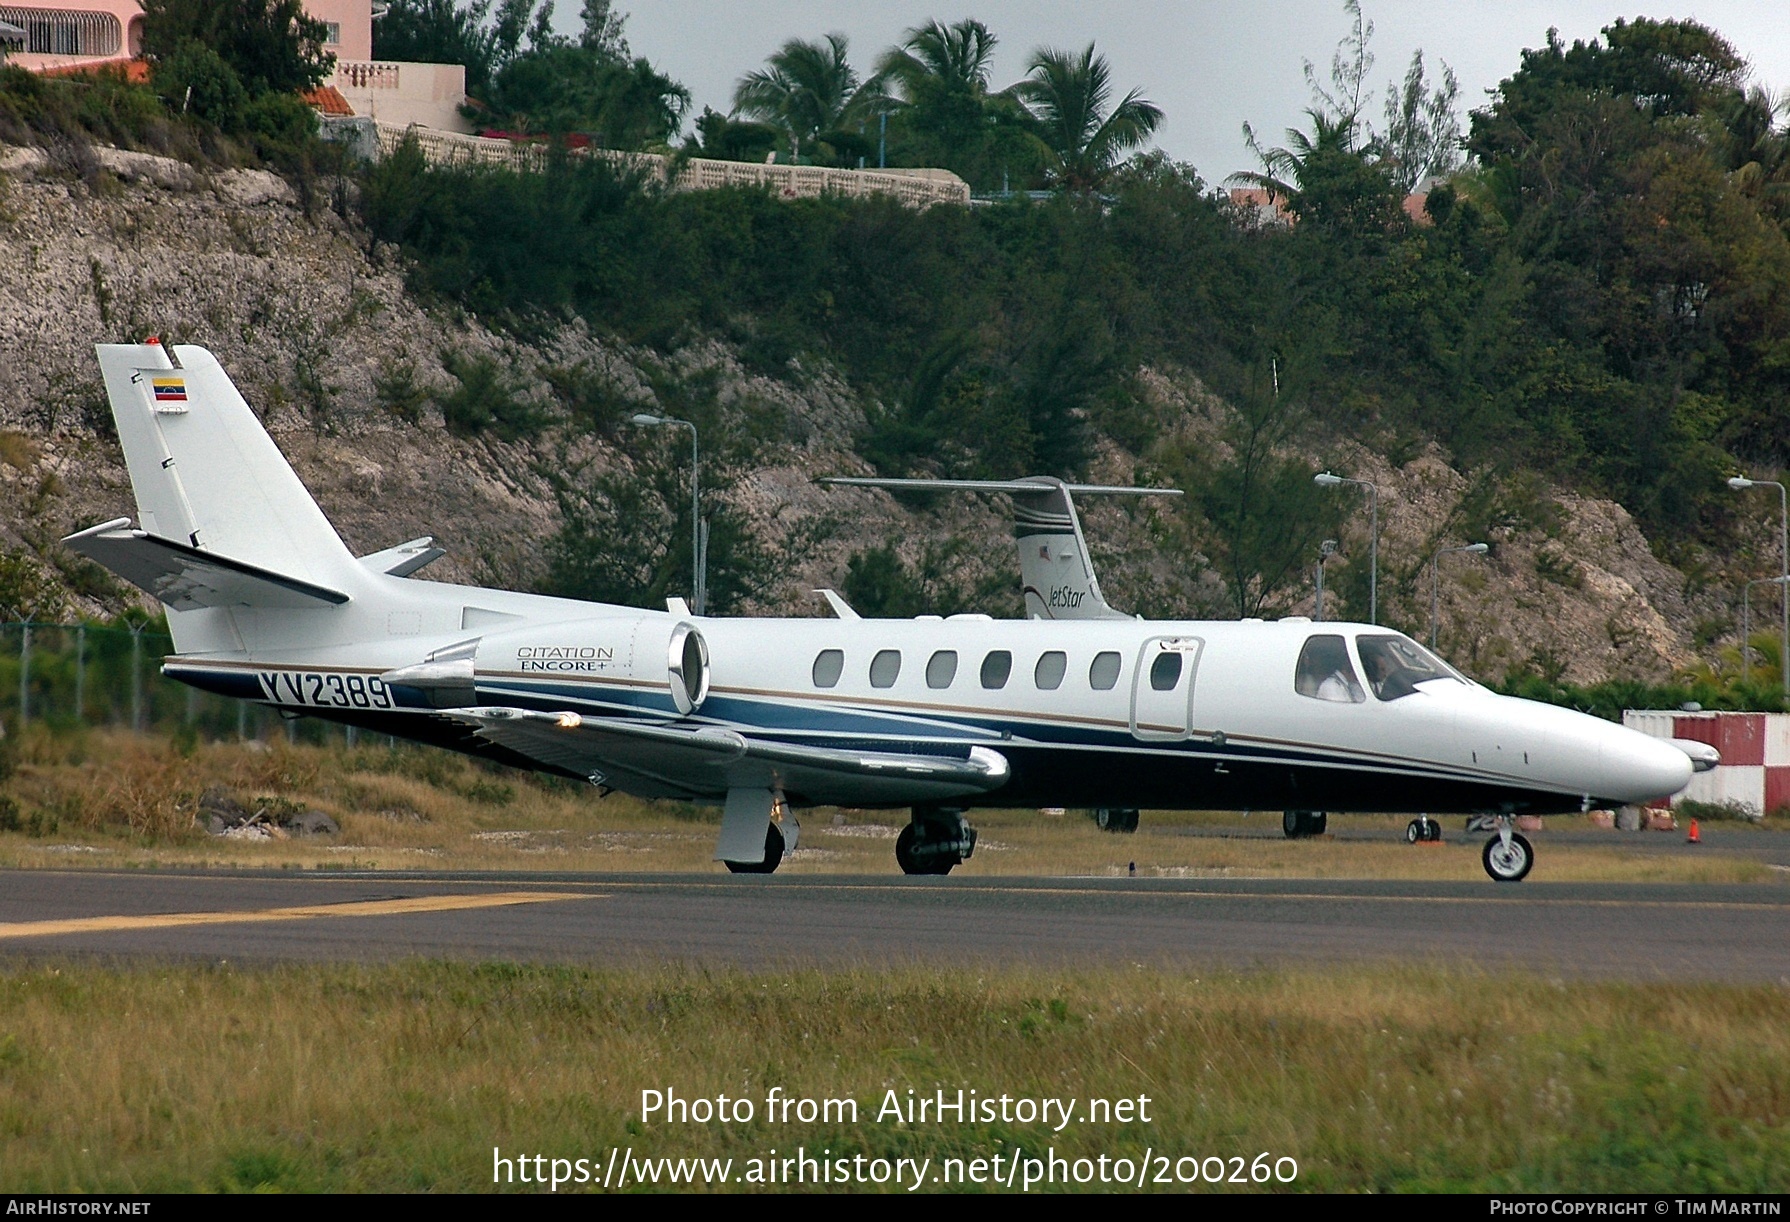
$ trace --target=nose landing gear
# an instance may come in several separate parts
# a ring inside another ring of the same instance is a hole
[[[1487,873],[1495,882],[1519,882],[1529,873],[1534,861],[1534,852],[1529,842],[1521,835],[1513,831],[1511,815],[1497,816],[1497,836],[1487,842],[1482,853],[1482,862]]]

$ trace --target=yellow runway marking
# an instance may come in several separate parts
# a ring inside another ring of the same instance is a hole
[[[0,924],[0,939],[127,931],[193,926],[288,921],[325,917],[375,916],[479,909],[600,897],[591,893],[525,892],[467,895],[446,895],[312,905],[257,910],[172,913],[134,916],[120,915]]]

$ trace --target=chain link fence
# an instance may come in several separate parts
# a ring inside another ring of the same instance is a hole
[[[313,718],[290,718],[259,704],[214,695],[164,677],[160,661],[174,651],[171,636],[152,625],[124,626],[93,623],[60,624],[13,622],[0,624],[0,720],[9,734],[36,723],[52,728],[111,727],[146,733],[195,735],[209,740],[258,739],[279,735],[293,741],[354,743],[377,736]]]

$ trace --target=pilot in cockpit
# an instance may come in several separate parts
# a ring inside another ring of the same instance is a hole
[[[1308,638],[1298,660],[1295,683],[1296,690],[1302,695],[1336,703],[1358,703],[1365,700],[1365,694],[1357,678],[1342,635],[1320,634]]]

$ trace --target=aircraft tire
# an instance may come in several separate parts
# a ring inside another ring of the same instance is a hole
[[[947,856],[923,856],[917,853],[919,837],[916,824],[910,822],[899,834],[895,849],[897,861],[905,875],[938,876],[947,875],[960,860]]]
[[[1283,833],[1286,838],[1291,839],[1301,838],[1307,834],[1305,812],[1297,811],[1283,811]]]
[[[1429,825],[1429,833],[1428,840],[1439,843],[1442,839],[1442,828],[1439,820],[1431,819]]]
[[[1489,876],[1496,882],[1518,882],[1524,879],[1533,867],[1534,855],[1532,847],[1521,834],[1512,834],[1508,852],[1504,849],[1501,837],[1494,837],[1487,842],[1482,853],[1482,861]]]
[[[1308,834],[1314,836],[1320,836],[1325,834],[1327,829],[1327,812],[1318,811],[1314,812],[1306,812]]]
[[[725,863],[730,873],[743,874],[769,874],[775,872],[782,860],[785,849],[785,841],[779,829],[773,825],[767,828],[765,859],[759,863],[729,861]]]
[[[1405,840],[1410,844],[1416,844],[1429,838],[1425,835],[1425,830],[1420,820],[1412,819],[1405,830]]]
[[[1104,831],[1116,833],[1133,833],[1138,829],[1139,813],[1136,809],[1108,808],[1096,808],[1094,815],[1097,826]]]

